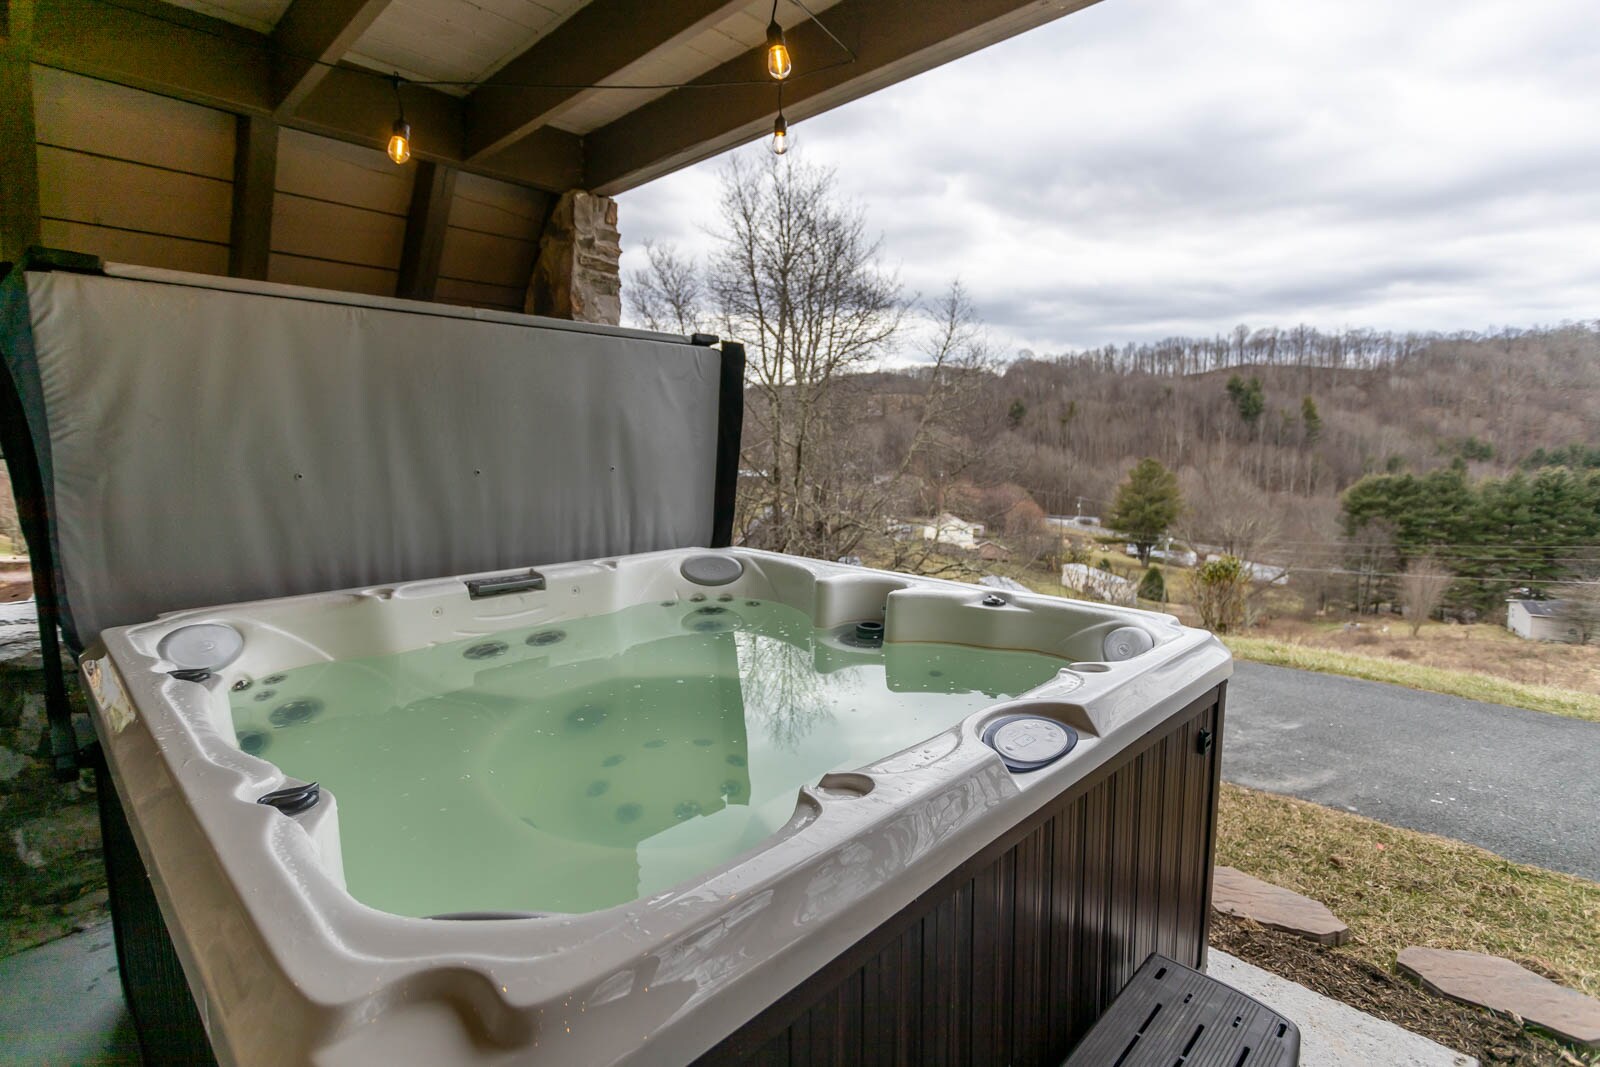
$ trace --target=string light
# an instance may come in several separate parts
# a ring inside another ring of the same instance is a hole
[[[401,166],[411,158],[411,126],[405,119],[400,92],[401,77],[397,74],[393,76],[393,86],[397,104],[398,116],[392,127],[392,133],[387,146],[387,153],[393,162]]]
[[[766,35],[766,52],[768,73],[773,79],[781,81],[787,78],[792,70],[792,60],[782,28],[775,18],[776,5],[774,5],[774,19],[770,22]]]
[[[783,85],[780,81],[777,87],[777,113],[774,123],[772,140],[769,144],[769,150],[776,156],[783,156],[789,149],[788,123],[783,113]]]

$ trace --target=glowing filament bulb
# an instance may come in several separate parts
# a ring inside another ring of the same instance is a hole
[[[781,156],[787,152],[789,146],[787,122],[784,116],[780,113],[776,118],[773,131],[773,136],[770,148],[773,154]]]
[[[770,75],[773,79],[781,81],[787,78],[792,70],[792,59],[781,27],[774,19],[768,27],[766,43],[767,67]]]
[[[388,142],[387,151],[390,158],[397,164],[404,164],[411,158],[411,145],[410,141],[411,131],[409,124],[402,119],[395,122],[392,129],[392,135]]]

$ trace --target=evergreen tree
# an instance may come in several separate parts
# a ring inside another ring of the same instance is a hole
[[[1159,602],[1164,602],[1166,598],[1164,579],[1161,571],[1156,567],[1152,565],[1145,572],[1137,588],[1137,596],[1142,599]]]
[[[1303,397],[1301,408],[1301,417],[1304,429],[1304,439],[1306,444],[1312,444],[1320,438],[1322,430],[1322,423],[1317,406],[1312,396],[1308,394]]]
[[[1181,499],[1176,475],[1154,458],[1145,458],[1136,465],[1119,488],[1106,522],[1136,546],[1141,564],[1148,565],[1150,551],[1162,538],[1181,512]]]
[[[1232,375],[1226,385],[1226,390],[1240,417],[1247,427],[1254,429],[1265,409],[1264,394],[1259,377],[1252,377],[1247,381],[1238,375]]]
[[[1008,425],[1014,430],[1022,424],[1027,412],[1026,406],[1021,399],[1014,399],[1011,403],[1007,416]]]
[[[1529,586],[1543,590],[1571,577],[1586,548],[1600,542],[1600,472],[1554,467],[1471,483],[1461,465],[1421,474],[1370,475],[1349,488],[1342,497],[1344,531],[1350,545],[1369,552],[1370,531],[1386,529],[1398,567],[1430,554],[1463,579],[1452,586],[1446,602],[1455,608],[1486,612],[1496,608],[1511,588]]]

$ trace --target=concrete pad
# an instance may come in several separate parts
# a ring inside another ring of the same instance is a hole
[[[110,924],[104,924],[0,960],[0,1065],[97,1065],[101,1067],[138,1067],[140,1061],[134,1029],[123,1002]]]
[[[1454,1051],[1392,1023],[1381,1020],[1212,948],[1209,952],[1207,974],[1256,999],[1296,1023],[1301,1033],[1301,1067],[1473,1067],[1477,1067],[1478,1059]]]

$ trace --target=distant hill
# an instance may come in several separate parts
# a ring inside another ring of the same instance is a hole
[[[1544,462],[1600,462],[1600,322],[1486,335],[1434,336],[1241,329],[1226,337],[1187,339],[1050,356],[1025,354],[985,381],[984,416],[970,429],[968,446],[985,454],[961,476],[980,487],[1008,483],[1022,486],[1051,514],[1103,513],[1128,469],[1142,456],[1154,456],[1179,473],[1191,512],[1185,524],[1202,536],[1209,517],[1254,509],[1271,517],[1272,539],[1288,554],[1298,545],[1328,546],[1338,539],[1339,494],[1366,474],[1463,466],[1470,478],[1500,476]],[[884,465],[894,463],[895,421],[914,417],[919,371],[865,375],[858,385],[876,396],[866,407],[883,423]]]

